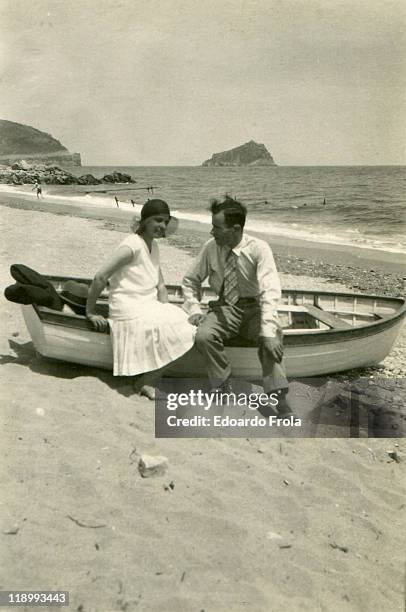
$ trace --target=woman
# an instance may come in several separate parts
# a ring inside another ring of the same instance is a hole
[[[155,239],[165,237],[168,225],[174,223],[175,219],[171,217],[167,203],[159,199],[153,199],[146,202],[141,211],[141,219],[132,235],[126,238],[119,246],[111,258],[96,274],[89,291],[86,309],[86,316],[98,331],[105,331],[109,323],[112,339],[115,376],[130,376],[145,375],[136,379],[135,389],[142,394],[154,400],[154,390],[150,383],[159,375],[157,371],[187,352],[193,345],[195,328],[188,323],[187,316],[181,309],[168,303],[168,297],[160,267],[158,246]],[[109,282],[109,317],[108,322],[103,316],[96,314],[96,300]]]

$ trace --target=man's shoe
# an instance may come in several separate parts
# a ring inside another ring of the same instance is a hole
[[[274,393],[269,393],[268,396],[269,396],[269,400],[268,404],[264,405],[261,402],[261,404],[257,409],[257,410],[263,417],[268,418],[271,416],[277,416],[277,405],[275,402]]]
[[[296,417],[291,408],[286,398],[287,389],[282,389],[269,393],[269,404],[264,406],[260,406],[257,410],[263,417],[276,416],[280,418],[290,418],[291,416]],[[276,404],[275,396],[277,394],[278,402]]]
[[[281,396],[279,399],[278,404],[276,408],[277,414],[278,417],[283,418],[289,418],[293,416],[295,418],[296,416],[292,410],[286,398],[286,396]]]

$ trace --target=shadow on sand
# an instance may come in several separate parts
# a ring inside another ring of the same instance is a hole
[[[315,377],[310,379],[290,381],[289,397],[294,413],[303,420],[304,428],[300,437],[403,437],[405,433],[405,420],[402,409],[392,405],[391,398],[393,390],[384,397],[374,389],[373,396],[358,384],[354,390],[354,382],[344,384],[333,377]],[[23,343],[9,338],[9,346],[13,354],[0,355],[0,365],[15,364],[28,367],[31,371],[37,374],[70,380],[80,377],[95,377],[121,395],[128,398],[135,394],[132,384],[126,377],[114,377],[111,371],[45,358],[37,353],[31,341]],[[261,393],[260,381],[238,381],[241,386],[239,390],[247,394],[254,392]],[[167,379],[161,384],[157,381],[157,388],[168,390]],[[202,378],[195,388],[207,386],[207,382]]]
[[[128,382],[127,377],[114,377],[112,373],[106,370],[46,358],[37,353],[32,342],[20,343],[9,338],[9,344],[11,351],[15,354],[0,355],[0,365],[15,364],[28,367],[31,371],[37,374],[54,377],[67,380],[72,380],[79,377],[93,377],[98,379],[112,389],[125,397],[131,397],[134,393],[131,383]]]

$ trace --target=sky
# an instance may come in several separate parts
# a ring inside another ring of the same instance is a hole
[[[83,165],[199,165],[214,153],[236,147],[252,139],[265,145],[279,165],[359,165],[406,164],[406,3],[402,0],[70,0],[0,0],[0,118],[27,124],[51,134],[72,151],[81,153]]]

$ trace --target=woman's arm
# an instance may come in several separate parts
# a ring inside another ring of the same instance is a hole
[[[168,295],[164,280],[161,269],[160,267],[159,272],[159,278],[157,290],[158,297],[158,301],[163,302],[161,303],[166,303],[170,300],[168,300]]]
[[[108,325],[107,320],[102,316],[96,314],[96,302],[101,293],[106,286],[110,277],[123,266],[131,262],[134,255],[132,250],[127,246],[121,246],[108,262],[96,273],[89,290],[86,307],[86,315],[93,325],[98,331],[105,331]]]

